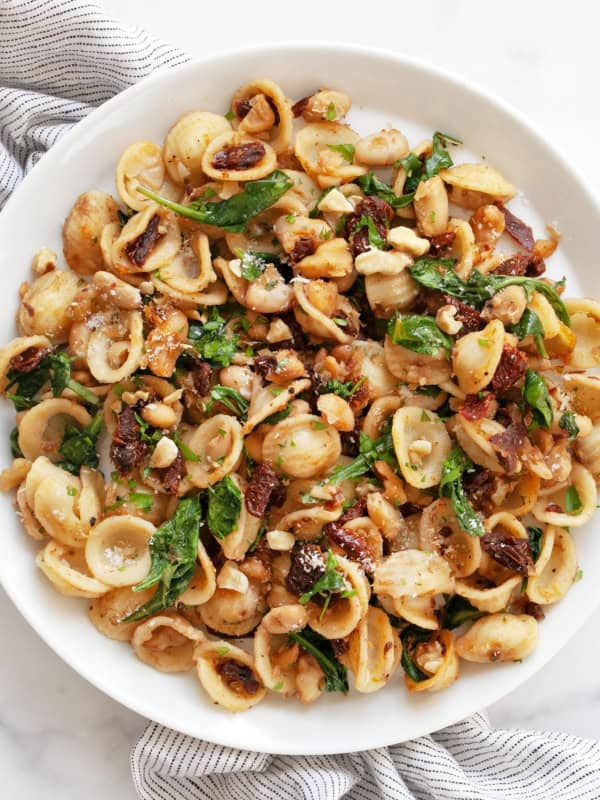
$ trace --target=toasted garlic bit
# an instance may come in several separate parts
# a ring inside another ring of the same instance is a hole
[[[32,264],[32,270],[38,275],[42,275],[57,268],[57,254],[49,248],[43,247],[35,254]]]
[[[375,275],[398,275],[404,271],[406,267],[413,263],[412,257],[403,252],[391,251],[384,251],[377,249],[372,249],[356,256],[354,264],[357,272],[366,276]]]
[[[338,189],[334,188],[325,195],[318,203],[318,208],[321,212],[342,213],[350,213],[354,210],[354,206],[346,196]]]
[[[343,118],[349,111],[351,104],[351,100],[345,93],[337,91],[322,89],[310,97],[302,113],[304,120],[308,122],[318,122],[324,120],[338,120]]]
[[[292,335],[290,328],[283,320],[276,318],[270,324],[269,329],[266,335],[266,340],[270,343],[277,343],[291,339]]]
[[[275,125],[275,114],[264,94],[257,94],[251,101],[251,109],[242,120],[238,129],[254,135],[268,131]]]
[[[348,402],[342,398],[334,394],[329,393],[320,396],[317,401],[317,407],[328,424],[333,425],[338,431],[350,431],[354,429],[355,419],[351,408]]]
[[[421,256],[428,252],[430,245],[429,240],[421,237],[411,228],[403,226],[397,226],[388,230],[387,240],[390,245],[396,250],[408,253],[413,256]]]
[[[462,329],[463,323],[456,319],[457,311],[456,307],[448,304],[440,307],[436,313],[436,322],[439,328],[444,332],[450,335],[455,335]]]
[[[359,139],[355,146],[355,157],[358,162],[370,166],[382,166],[391,165],[399,159],[404,157],[408,154],[410,149],[406,137],[399,131],[395,129],[388,129]]]
[[[527,306],[527,297],[523,286],[509,286],[499,291],[494,297],[487,301],[482,312],[483,318],[487,320],[494,319],[500,320],[505,325],[514,325],[520,320]]]
[[[270,549],[277,551],[290,551],[296,542],[295,536],[290,532],[278,530],[272,530],[267,532],[266,536]]]
[[[217,576],[217,586],[221,589],[225,589],[242,594],[247,592],[249,585],[248,577],[244,573],[240,571],[239,567],[234,561],[226,561]]]
[[[163,436],[158,442],[153,452],[149,463],[152,468],[164,469],[170,466],[176,459],[179,453],[178,448],[174,441],[168,437]]]

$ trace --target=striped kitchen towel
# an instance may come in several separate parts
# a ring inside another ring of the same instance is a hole
[[[274,756],[217,746],[150,723],[131,753],[131,765],[136,790],[142,800],[332,800],[344,797],[354,800],[548,800],[600,800],[600,743],[557,733],[492,730],[484,716],[479,715],[414,741],[360,753],[310,757]],[[136,28],[127,27],[107,17],[97,5],[81,0],[0,0],[0,206],[43,154],[67,130],[105,100],[154,71],[186,62],[188,56]]]

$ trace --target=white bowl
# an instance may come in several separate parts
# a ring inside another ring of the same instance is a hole
[[[597,293],[594,278],[595,235],[600,226],[600,210],[594,198],[565,161],[523,119],[500,102],[436,70],[393,55],[347,46],[290,44],[215,56],[158,74],[128,90],[96,110],[50,151],[14,195],[0,215],[0,265],[7,311],[0,323],[0,343],[15,336],[13,317],[20,282],[28,278],[32,254],[43,245],[61,251],[60,235],[62,222],[78,193],[97,187],[114,192],[114,169],[120,154],[127,144],[142,138],[161,142],[171,123],[182,113],[196,108],[225,112],[234,89],[251,78],[267,75],[280,83],[289,97],[297,99],[324,85],[348,91],[354,104],[349,121],[363,134],[391,122],[407,133],[412,144],[438,130],[458,135],[469,147],[456,160],[484,156],[525,194],[510,205],[532,222],[538,236],[544,235],[543,221],[557,221],[563,233],[562,246],[550,262],[553,277],[567,276],[568,294]],[[388,745],[432,732],[500,699],[540,669],[588,618],[600,601],[600,548],[593,540],[593,524],[573,531],[585,577],[541,624],[538,648],[524,663],[477,667],[462,663],[460,680],[440,694],[408,695],[400,669],[384,690],[372,695],[328,695],[310,707],[274,695],[246,714],[232,715],[207,701],[194,674],[166,676],[140,663],[127,645],[103,638],[86,618],[85,603],[57,594],[34,564],[34,548],[21,529],[8,496],[0,499],[0,519],[3,544],[0,573],[4,587],[25,618],[53,650],[96,687],[137,712],[180,731],[221,744],[271,753],[310,754],[352,751]],[[6,443],[14,420],[6,402],[1,411],[2,434]],[[3,459],[8,462],[8,444]]]

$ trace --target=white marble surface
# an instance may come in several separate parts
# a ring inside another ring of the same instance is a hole
[[[108,12],[129,23],[141,25],[194,54],[272,41],[309,39],[354,42],[397,51],[430,62],[485,87],[525,113],[572,161],[600,193],[600,162],[595,153],[600,120],[600,92],[597,81],[599,64],[597,32],[600,27],[600,5],[583,0],[534,2],[508,0],[499,4],[438,0],[419,5],[399,2],[369,5],[362,0],[345,0],[344,4],[310,0],[297,4],[233,0],[213,4],[189,0],[103,0]],[[0,770],[7,797],[23,800],[44,797],[50,800],[131,800],[135,796],[129,773],[129,752],[145,721],[108,699],[76,675],[41,642],[2,593],[0,599],[3,632],[0,665]],[[541,673],[488,711],[494,725],[554,729],[589,737],[600,738],[600,639],[594,618]]]

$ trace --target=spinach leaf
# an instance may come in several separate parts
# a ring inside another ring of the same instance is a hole
[[[88,388],[71,378],[71,365],[74,360],[64,350],[46,355],[34,369],[26,373],[21,373],[15,370],[9,371],[8,376],[10,381],[9,386],[17,386],[17,392],[7,395],[13,402],[17,411],[33,407],[38,401],[34,398],[49,380],[54,396],[58,396],[67,388],[83,399],[85,403],[97,406],[100,399]]]
[[[437,355],[440,350],[445,350],[448,356],[453,346],[452,338],[440,330],[433,317],[416,315],[403,315],[396,312],[388,324],[388,334],[393,342],[415,352],[430,355]]]
[[[359,455],[349,464],[337,467],[323,483],[340,483],[349,479],[356,479],[368,472],[376,461],[382,460],[394,465],[395,461],[394,449],[391,432],[387,432],[375,440],[371,439],[367,434],[360,433],[359,442]]]
[[[481,611],[473,606],[468,600],[458,595],[452,595],[444,607],[441,626],[445,629],[451,630],[456,628],[468,621],[473,621],[485,615],[486,612]]]
[[[437,175],[440,170],[451,167],[453,164],[452,158],[446,148],[447,144],[460,145],[462,141],[453,136],[436,131],[433,135],[432,140],[432,152],[424,159],[424,175],[426,180]]]
[[[565,509],[566,513],[576,515],[580,514],[583,508],[583,504],[575,486],[571,485],[566,489],[565,500]]]
[[[173,435],[173,440],[182,454],[184,459],[188,461],[195,462],[201,461],[202,457],[198,455],[189,447],[183,441],[176,430]]]
[[[580,431],[576,421],[575,415],[573,411],[565,411],[562,415],[559,421],[559,427],[568,433],[568,438],[572,440],[576,438]]]
[[[401,665],[408,676],[415,682],[422,682],[430,677],[419,668],[414,661],[414,654],[415,646],[420,643],[429,641],[432,636],[432,631],[426,630],[414,625],[409,625],[401,631],[400,636],[402,644],[402,648]]]
[[[535,563],[539,557],[542,546],[543,530],[537,527],[529,526],[527,528],[529,544],[532,560]],[[524,577],[521,586],[521,594],[526,591],[528,583],[528,577]]]
[[[249,401],[242,396],[238,391],[230,387],[217,384],[210,391],[210,395],[212,399],[210,407],[207,407],[207,412],[211,412],[212,401],[219,402],[225,406],[235,415],[244,419],[246,418],[249,405]]]
[[[133,587],[133,591],[141,591],[157,584],[157,589],[152,598],[125,618],[126,622],[138,621],[173,605],[189,584],[195,572],[199,531],[202,515],[199,496],[180,500],[173,516],[156,530],[150,541],[151,563],[150,571],[144,580]]]
[[[294,183],[282,170],[276,170],[269,175],[258,180],[246,182],[242,191],[225,200],[211,203],[203,202],[202,198],[191,202],[189,206],[179,204],[159,195],[144,187],[139,187],[138,191],[163,206],[183,216],[201,223],[213,225],[229,232],[238,233],[243,232],[248,221],[273,205]]]
[[[281,410],[272,414],[264,420],[264,424],[274,425],[281,421],[285,419],[290,415],[291,411],[291,404],[287,403],[289,404]]]
[[[460,448],[455,447],[443,464],[442,473],[439,489],[440,496],[449,497],[460,528],[472,536],[482,537],[486,532],[481,519],[475,511],[464,490],[462,480],[464,473],[475,470],[472,462]]]
[[[18,441],[18,431],[17,427],[14,427],[11,432],[9,438],[11,453],[14,458],[19,458],[24,456],[19,446]]]
[[[372,171],[364,175],[360,176],[354,180],[366,195],[375,196],[386,201],[394,209],[402,208],[408,206],[414,200],[414,192],[400,196],[396,196],[390,186],[376,176]]]
[[[281,263],[281,259],[275,254],[263,252],[244,251],[240,249],[235,251],[236,256],[241,260],[241,269],[242,277],[251,282],[255,280],[262,275],[268,264],[273,264],[278,267]]]
[[[362,214],[353,227],[353,232],[356,232],[361,229],[366,227],[370,246],[379,249],[384,249],[385,245],[385,241],[378,230],[373,218],[367,215]]]
[[[354,159],[355,151],[354,145],[350,144],[335,144],[333,145],[329,144],[328,147],[331,151],[339,153],[343,158],[346,162],[352,164]]]
[[[483,274],[474,269],[465,281],[452,270],[453,261],[446,259],[433,259],[425,257],[417,260],[408,268],[412,277],[420,284],[428,288],[438,290],[456,297],[472,306],[479,307],[505,287],[511,285],[522,285],[528,295],[537,290],[546,297],[562,322],[570,326],[570,318],[567,310],[556,289],[539,279],[522,276]]]
[[[543,534],[543,530],[537,527],[529,526],[527,528],[529,543],[532,559],[535,563],[539,557],[541,550]]]
[[[554,416],[553,410],[549,394],[545,380],[536,372],[531,369],[527,369],[522,392],[523,399],[533,409],[533,422],[528,429],[533,430],[538,427],[549,428],[553,420]]]
[[[65,426],[64,435],[59,451],[65,460],[58,465],[78,476],[81,466],[85,466],[96,469],[99,464],[99,457],[96,450],[96,445],[98,437],[103,425],[103,419],[102,412],[98,412],[89,424],[82,429],[70,423]]]
[[[344,399],[348,399],[353,396],[360,386],[368,379],[364,376],[355,382],[351,381],[343,382],[338,379],[330,379],[325,383],[317,387],[317,391],[318,395],[331,393],[339,396]]]
[[[337,660],[330,641],[321,636],[310,628],[306,627],[301,632],[292,632],[288,634],[289,639],[298,644],[301,648],[314,657],[324,672],[326,692],[341,692],[345,694],[349,691],[346,668]]]
[[[199,325],[190,325],[188,336],[192,343],[195,350],[199,353],[201,357],[215,367],[225,367],[230,365],[232,359],[236,352],[239,338],[237,334],[227,335],[226,326],[226,320],[220,316],[219,312],[214,306],[210,312],[209,319],[206,323]]]
[[[210,531],[217,539],[223,539],[236,527],[242,507],[242,495],[240,490],[228,474],[222,481],[208,488],[208,502],[207,523]]]
[[[299,599],[299,603],[305,605],[317,594],[325,599],[320,617],[322,618],[328,607],[334,594],[341,594],[342,597],[348,597],[353,595],[356,591],[347,591],[346,582],[343,574],[337,570],[338,563],[332,550],[329,548],[326,564],[326,571],[315,583],[311,589],[301,595]]]
[[[507,326],[507,330],[515,334],[521,340],[528,336],[532,336],[539,354],[543,357],[547,357],[547,352],[544,345],[544,338],[545,332],[539,316],[527,307],[518,323],[511,326]]]
[[[127,500],[135,505],[143,512],[150,512],[152,508],[153,504],[154,495],[147,492],[131,492]]]

